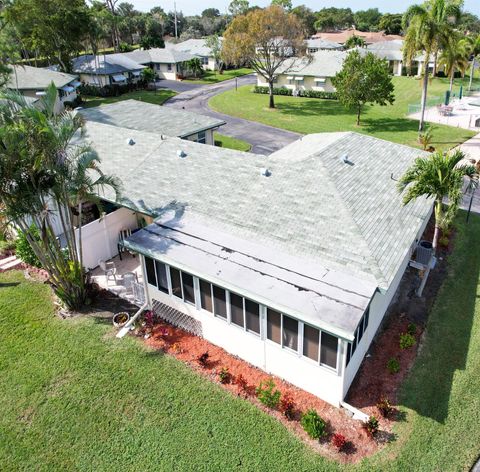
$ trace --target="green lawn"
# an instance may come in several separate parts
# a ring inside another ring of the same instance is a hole
[[[95,107],[101,105],[113,103],[120,101],[131,99],[141,100],[149,103],[161,105],[168,99],[177,94],[176,92],[166,89],[161,89],[154,91],[149,91],[143,90],[130,92],[116,97],[93,97],[91,96],[83,97],[86,101],[82,106],[85,108]]]
[[[214,135],[215,145],[221,147],[242,151],[247,152],[251,150],[251,144],[245,141],[235,138],[231,137],[215,132]]]
[[[226,70],[221,74],[215,71],[206,71],[202,77],[198,79],[187,79],[183,81],[185,82],[203,84],[212,84],[220,82],[242,76],[253,72],[253,69],[243,68]]]
[[[226,392],[171,357],[149,350],[134,338],[116,339],[110,324],[88,317],[64,321],[54,315],[48,286],[26,281],[21,272],[0,273],[0,403],[2,407],[0,418],[0,462],[2,470],[70,470],[249,471],[435,471],[467,471],[474,460],[480,443],[480,318],[479,281],[480,251],[472,249],[480,247],[480,217],[473,217],[466,227],[463,213],[458,220],[460,229],[448,276],[430,316],[425,345],[403,390],[402,403],[407,419],[396,427],[398,439],[378,454],[356,466],[341,466],[318,455],[294,437],[278,422],[249,403]]]
[[[355,131],[370,134],[376,137],[412,146],[418,146],[417,137],[418,122],[406,118],[408,105],[419,103],[421,94],[421,80],[405,77],[394,77],[396,101],[393,106],[366,106],[360,127],[355,126],[355,113],[346,109],[338,101],[296,97],[275,96],[277,108],[273,110],[268,109],[268,96],[251,93],[252,86],[241,87],[238,91],[230,90],[214,97],[209,102],[211,108],[220,112],[305,134],[322,132]],[[475,134],[469,131],[441,125],[433,125],[433,145],[438,148],[446,149],[466,140]],[[434,79],[429,88],[430,100],[443,96],[448,86],[448,79]],[[458,79],[454,90],[458,91]]]

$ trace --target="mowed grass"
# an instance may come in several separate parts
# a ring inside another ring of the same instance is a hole
[[[387,106],[367,105],[363,114],[361,126],[357,127],[355,113],[345,108],[339,101],[285,96],[275,96],[276,109],[272,110],[268,108],[268,95],[256,94],[252,93],[252,86],[243,86],[236,91],[230,90],[214,97],[209,101],[209,105],[214,110],[234,116],[305,134],[323,132],[354,131],[363,133],[387,140],[420,148],[418,141],[418,121],[406,118],[409,104],[419,104],[421,95],[421,81],[408,77],[394,77],[396,103]],[[448,149],[472,137],[476,133],[457,128],[433,124],[432,128],[433,132],[433,146],[439,149]],[[429,98],[443,97],[448,87],[448,79],[433,79],[429,87]],[[455,90],[458,94],[460,80],[456,80]],[[465,85],[469,81],[465,78]]]
[[[215,145],[221,147],[242,151],[247,152],[252,148],[251,144],[245,141],[215,132],[214,135]]]
[[[161,90],[152,91],[142,90],[130,92],[116,97],[83,96],[85,102],[81,107],[88,108],[108,104],[131,99],[139,100],[153,104],[162,105],[165,101],[177,94],[176,92],[168,89],[159,89]]]
[[[194,471],[416,471],[467,471],[476,457],[480,440],[480,303],[479,299],[480,235],[480,217],[474,216],[466,227],[463,214],[458,218],[459,231],[447,278],[430,315],[425,344],[402,392],[402,408],[407,418],[396,426],[397,440],[377,454],[355,466],[340,465],[322,457],[303,444],[278,422],[244,400],[231,395],[172,358],[150,350],[134,338],[116,339],[111,325],[89,317],[61,320],[55,316],[49,290],[46,285],[25,280],[21,272],[0,273],[0,403],[2,407],[0,418],[0,462],[2,470],[84,470],[107,471],[117,470]]]
[[[247,68],[241,68],[237,69],[224,70],[222,74],[217,71],[209,71],[211,70],[204,71],[203,75],[197,79],[191,78],[183,80],[184,82],[201,84],[212,84],[221,82],[252,73],[254,70]]]

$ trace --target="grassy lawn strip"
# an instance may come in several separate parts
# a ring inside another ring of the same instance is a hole
[[[215,145],[221,147],[242,151],[247,152],[252,148],[251,144],[245,141],[235,138],[231,137],[215,132],[214,135]]]
[[[340,470],[371,471],[451,471],[468,470],[478,452],[480,440],[480,302],[477,296],[479,285],[480,251],[471,250],[480,246],[480,217],[474,216],[466,227],[463,213],[458,220],[459,232],[448,275],[431,314],[424,347],[403,390],[402,408],[407,418],[395,428],[399,439],[373,457],[355,466],[340,466],[316,454],[290,434],[283,426],[248,402],[231,395],[172,358],[149,350],[135,338],[116,339],[111,326],[89,316],[63,321],[54,316],[49,289],[46,285],[25,280],[21,272],[0,273],[0,401],[2,408],[0,419],[0,462],[4,470],[151,470],[333,471]]]
[[[149,91],[143,90],[130,92],[116,97],[102,97],[82,96],[86,101],[82,106],[86,108],[94,107],[106,104],[114,103],[120,101],[134,99],[144,101],[148,103],[161,105],[168,99],[177,94],[176,92],[166,89],[161,89],[154,91]]]
[[[396,99],[394,105],[382,107],[377,105],[365,107],[365,112],[362,116],[362,124],[359,128],[355,124],[355,114],[337,101],[285,96],[274,96],[277,108],[273,110],[268,109],[268,96],[251,92],[253,86],[242,86],[237,91],[230,90],[214,97],[208,102],[211,108],[220,112],[277,127],[305,134],[322,132],[355,131],[398,143],[419,147],[417,140],[419,122],[406,118],[409,104],[419,104],[421,94],[421,81],[406,77],[394,77]],[[440,149],[448,149],[472,137],[475,133],[470,131],[443,125],[432,125],[433,133],[433,146]],[[430,100],[442,97],[448,88],[447,79],[434,79],[429,87]],[[454,92],[458,93],[460,81],[456,80]],[[468,78],[463,85],[468,84]]]
[[[205,71],[203,76],[197,80],[192,78],[184,80],[184,82],[202,84],[212,84],[220,82],[238,77],[252,73],[253,69],[243,68],[236,69],[226,70],[221,74],[215,71]]]

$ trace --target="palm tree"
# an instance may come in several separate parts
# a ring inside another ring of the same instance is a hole
[[[471,67],[469,82],[469,91],[471,90],[474,73],[475,69],[475,65],[477,58],[480,54],[480,34],[475,37],[471,36],[466,36],[469,40],[471,45],[470,47],[472,56]]]
[[[187,62],[187,66],[189,70],[193,73],[195,78],[203,73],[203,70],[201,62],[199,58],[193,58],[188,61]]]
[[[453,31],[453,27],[460,17],[461,11],[459,4],[452,0],[429,0],[423,5],[413,5],[407,9],[403,19],[403,25],[406,32],[403,51],[405,60],[408,65],[412,64],[418,54],[424,54],[423,81],[421,104],[421,115],[419,125],[419,131],[423,131],[425,110],[427,98],[429,72],[428,67],[432,55],[436,58],[438,52],[443,46]]]
[[[463,177],[467,176],[473,179],[476,170],[473,166],[459,164],[465,156],[459,149],[448,153],[438,151],[427,156],[417,158],[412,165],[400,179],[398,185],[399,192],[404,192],[403,201],[404,205],[418,198],[423,197],[434,198],[435,230],[432,245],[435,253],[438,243],[440,229],[448,226],[457,211],[462,199]],[[444,202],[444,198],[448,198],[448,206]]]
[[[452,92],[455,72],[457,69],[464,74],[468,66],[471,49],[471,44],[468,39],[456,32],[453,32],[444,45],[442,52],[439,59],[439,63],[445,67],[446,75],[450,77],[449,91]]]

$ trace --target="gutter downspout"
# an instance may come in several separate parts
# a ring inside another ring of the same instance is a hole
[[[117,333],[116,337],[120,339],[121,338],[122,338],[129,332],[132,325],[140,315],[144,309],[145,310],[148,306],[148,302],[145,302],[139,309],[132,318],[128,321],[126,325],[121,328],[121,330]]]

